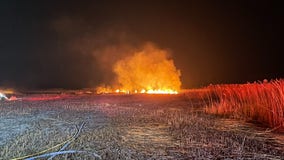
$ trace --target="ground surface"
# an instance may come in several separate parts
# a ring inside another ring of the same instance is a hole
[[[82,123],[85,123],[77,139],[71,142],[65,150],[85,151],[83,153],[67,154],[57,156],[53,159],[100,159],[91,154],[96,153],[103,159],[284,159],[284,140],[283,135],[265,132],[265,128],[259,128],[254,125],[240,121],[234,121],[210,115],[204,113],[205,102],[199,99],[193,98],[183,95],[70,95],[64,96],[60,95],[52,96],[33,95],[28,98],[24,98],[16,101],[0,101],[0,159],[11,159],[31,155],[36,156],[37,152],[46,151],[45,153],[58,151],[63,145],[56,148],[55,146],[64,142],[72,137]]]

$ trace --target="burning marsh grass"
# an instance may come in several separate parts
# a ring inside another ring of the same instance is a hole
[[[220,115],[228,116],[240,119],[244,119],[250,121],[260,123],[263,125],[273,128],[272,130],[280,130],[284,129],[284,80],[274,80],[270,82],[265,81],[262,83],[251,83],[239,85],[216,85],[208,87],[209,99],[211,100],[209,105],[206,109],[207,113],[212,113]]]
[[[151,43],[147,43],[141,48],[135,49],[127,56],[117,60],[113,65],[112,71],[116,75],[111,86],[102,85],[97,88],[97,93],[135,93],[164,94],[176,94],[180,91],[181,87],[181,82],[180,78],[181,74],[180,70],[177,69],[172,58],[171,59],[170,52],[167,50],[158,48],[158,47]]]
[[[200,99],[190,97],[186,94],[170,95],[148,95],[140,94],[138,95],[88,95],[70,96],[60,99],[32,101],[6,101],[0,103],[0,107],[1,111],[0,115],[1,135],[5,132],[2,128],[9,129],[11,134],[7,133],[5,140],[1,139],[0,154],[2,159],[9,159],[31,155],[36,156],[39,152],[52,153],[58,151],[77,131],[81,124],[85,123],[78,137],[71,142],[64,150],[83,151],[79,153],[58,155],[52,159],[100,159],[93,154],[99,155],[103,159],[227,159],[282,159],[284,156],[284,146],[274,134],[270,133],[266,133],[254,127],[240,121],[233,121],[217,118],[213,115],[208,115],[203,112],[206,104]],[[21,130],[16,130],[12,127],[18,127],[22,126]]]

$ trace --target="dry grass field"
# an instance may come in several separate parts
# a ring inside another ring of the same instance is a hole
[[[199,98],[201,94],[194,91],[175,95],[147,95],[143,94],[125,95],[90,95],[86,94],[76,95],[72,94],[40,95],[21,95],[22,99],[11,101],[0,101],[0,159],[119,159],[284,159],[284,139],[282,133],[267,132],[267,128],[258,126],[241,120],[233,120],[204,112],[211,102],[203,98]]]

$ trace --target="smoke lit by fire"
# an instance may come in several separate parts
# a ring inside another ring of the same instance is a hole
[[[152,44],[146,44],[142,49],[138,50],[131,55],[117,61],[113,66],[113,71],[116,76],[115,83],[112,87],[103,85],[97,88],[97,93],[109,93],[113,92],[122,93],[138,93],[161,94],[177,94],[180,89],[181,85],[180,77],[181,75],[180,71],[176,68],[173,61],[170,57],[168,51],[164,50],[158,48]]]

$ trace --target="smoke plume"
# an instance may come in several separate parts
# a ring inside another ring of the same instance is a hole
[[[93,62],[96,66],[93,78],[99,80],[96,82],[102,84],[96,89],[100,92],[112,92],[118,89],[130,92],[138,92],[154,90],[162,90],[177,91],[180,89],[181,85],[180,77],[181,73],[175,66],[169,51],[164,49],[160,49],[158,46],[151,42],[146,42],[142,40],[137,40],[134,35],[130,31],[126,32],[127,29],[123,27],[116,27],[108,28],[106,27],[92,31],[92,27],[90,28],[87,21],[81,18],[71,17],[62,17],[53,22],[53,27],[57,32],[64,48],[67,48],[67,52],[74,54],[74,53],[83,55],[81,56],[92,57]]]
[[[172,59],[170,59],[170,55],[168,51],[159,48],[151,43],[147,43],[141,47],[137,49],[132,49],[133,52],[129,55],[120,59],[114,63],[112,68],[115,75],[114,83],[110,86],[103,85],[98,88],[99,92],[112,92],[115,88],[122,92],[142,92],[159,91],[164,92],[179,91],[181,86],[180,76],[181,76],[180,70],[176,68]]]

